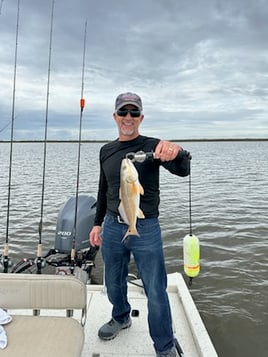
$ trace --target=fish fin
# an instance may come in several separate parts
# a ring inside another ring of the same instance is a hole
[[[138,218],[142,218],[140,219],[145,218],[143,211],[139,208],[138,215],[137,214]]]
[[[131,186],[131,189],[134,195],[135,193],[136,195],[140,194],[140,190],[139,185],[135,182],[133,182]]]
[[[136,182],[135,182],[133,183],[132,184],[132,189],[133,193],[138,194],[144,195],[144,190],[141,184]]]
[[[119,213],[121,217],[126,224],[129,224],[129,222],[126,215],[124,207],[122,203],[122,201],[121,201],[118,208]]]

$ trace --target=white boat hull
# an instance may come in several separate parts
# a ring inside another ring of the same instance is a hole
[[[88,305],[87,320],[85,328],[85,342],[82,357],[111,357],[115,356],[120,357],[155,357],[152,341],[149,335],[147,319],[147,300],[142,288],[129,284],[128,295],[132,309],[140,311],[137,317],[132,317],[132,326],[128,329],[122,330],[114,340],[108,341],[103,341],[98,338],[98,328],[110,319],[112,306],[109,302],[103,286],[97,285],[88,285]],[[168,292],[171,306],[173,321],[174,333],[183,351],[185,357],[216,357],[217,354],[185,283],[180,273],[168,274]]]

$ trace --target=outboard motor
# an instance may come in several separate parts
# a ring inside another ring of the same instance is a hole
[[[79,195],[77,201],[77,217],[75,237],[74,236],[76,197],[70,197],[61,209],[60,209],[57,221],[55,237],[55,249],[51,249],[45,257],[47,263],[52,266],[56,267],[56,274],[67,275],[71,274],[72,263],[70,254],[73,247],[73,238],[75,245],[75,267],[74,274],[79,278],[86,283],[90,282],[92,269],[95,265],[95,260],[99,247],[92,247],[89,242],[89,234],[94,224],[94,220],[96,211],[96,200],[92,197],[85,195]]]
[[[89,237],[89,233],[94,225],[94,221],[96,210],[96,201],[93,197],[85,195],[79,195],[77,203],[77,219],[75,237],[75,250],[79,251],[90,248]],[[76,197],[70,197],[61,209],[58,216],[56,228],[55,239],[55,249],[62,253],[70,253],[72,248],[73,240],[73,235],[75,215]]]
[[[77,217],[75,237],[73,237],[75,215],[76,197],[70,197],[59,211],[56,227],[55,240],[54,248],[50,249],[43,258],[47,264],[45,270],[52,270],[48,268],[53,267],[53,273],[55,273],[54,269],[56,269],[56,274],[67,275],[71,274],[72,263],[71,256],[71,251],[73,247],[73,239],[75,238],[75,263],[74,274],[79,278],[86,283],[90,282],[92,269],[95,265],[95,260],[99,247],[92,247],[89,242],[89,233],[93,227],[96,210],[96,201],[93,197],[85,195],[79,195],[77,201]],[[12,269],[12,273],[36,273],[36,257],[32,258],[25,258],[18,262]]]

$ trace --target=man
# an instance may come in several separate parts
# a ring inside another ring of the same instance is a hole
[[[116,98],[115,105],[114,119],[118,127],[119,136],[116,140],[106,144],[100,149],[100,175],[95,222],[90,234],[90,242],[92,246],[102,245],[102,254],[105,266],[105,279],[108,297],[113,306],[111,320],[100,328],[98,334],[101,339],[106,340],[113,339],[121,330],[131,326],[130,312],[131,308],[127,298],[127,286],[128,264],[132,252],[148,300],[148,320],[150,334],[158,357],[176,357],[176,350],[174,344],[170,306],[166,290],[167,282],[161,234],[158,218],[159,214],[159,170],[160,166],[179,176],[187,176],[190,170],[189,155],[185,155],[180,146],[170,142],[140,135],[139,127],[144,118],[141,98],[136,93],[123,93]],[[140,206],[145,218],[137,218],[137,230],[140,236],[130,235],[123,239],[128,228],[119,215],[118,207],[120,202],[119,194],[121,161],[129,153],[139,151],[154,152],[154,160],[148,160],[142,163],[134,163],[139,175],[139,180],[145,192],[140,198]]]

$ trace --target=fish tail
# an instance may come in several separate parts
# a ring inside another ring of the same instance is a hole
[[[128,236],[133,235],[139,237],[140,237],[140,235],[135,227],[129,228],[131,227],[129,227],[122,240],[122,243]]]

